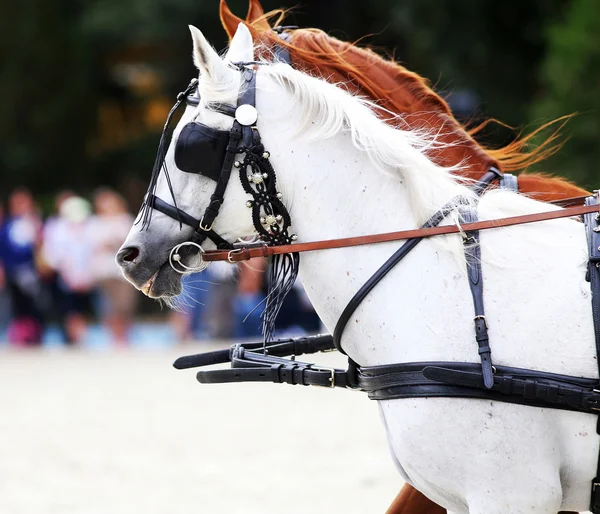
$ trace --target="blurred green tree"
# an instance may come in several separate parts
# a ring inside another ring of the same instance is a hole
[[[55,0],[22,0],[6,4],[0,22],[0,50],[2,57],[0,81],[0,193],[22,183],[45,195],[66,187],[85,193],[101,184],[120,187],[137,204],[147,182],[164,117],[175,96],[194,74],[187,24],[197,24],[218,49],[226,45],[226,37],[218,19],[218,0],[199,2],[195,0]],[[295,9],[288,21],[306,27],[319,27],[342,39],[356,40],[371,33],[363,42],[391,52],[409,68],[431,79],[441,91],[468,92],[484,114],[514,125],[522,124],[537,86],[536,69],[545,52],[544,27],[558,19],[567,0],[506,0],[500,3],[475,0],[404,0],[400,3],[393,0],[332,0],[314,1]],[[599,17],[594,0],[573,0],[574,4],[589,5],[589,27]],[[230,7],[242,17],[247,10],[247,0],[229,0]],[[284,0],[262,0],[265,10],[282,7]],[[488,140],[499,142],[513,134],[502,132],[488,134]],[[551,117],[577,109],[592,109],[587,104],[546,114]],[[587,61],[581,61],[581,74],[589,73]]]
[[[531,110],[531,117],[533,121],[546,120],[572,113],[579,113],[567,126],[566,133],[569,137],[564,147],[545,164],[545,169],[571,178],[582,184],[592,188],[598,188],[600,175],[600,5],[597,0],[572,0],[565,17],[561,22],[551,25],[548,30],[548,53],[540,69],[541,91]]]

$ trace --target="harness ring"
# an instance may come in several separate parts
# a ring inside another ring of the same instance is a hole
[[[201,245],[191,241],[187,241],[174,246],[171,250],[169,256],[169,263],[173,270],[180,274],[183,274],[189,272],[199,272],[203,271],[208,267],[209,263],[203,260],[201,255],[206,252]],[[198,255],[200,259],[200,264],[196,266],[188,266],[181,262],[181,256],[179,253],[180,249],[187,246],[192,246],[198,249]]]

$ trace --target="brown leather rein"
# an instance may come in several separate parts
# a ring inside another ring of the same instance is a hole
[[[434,236],[484,230],[576,216],[596,212],[600,215],[599,205],[590,205],[566,208],[561,210],[543,212],[471,223],[448,225],[352,237],[292,244],[273,246],[262,245],[251,247],[244,247],[232,250],[217,250],[207,251],[201,256],[205,262],[226,261],[234,263],[261,257],[267,257],[271,255],[302,252],[349,247],[417,238],[426,238]],[[572,199],[561,201],[566,202]]]

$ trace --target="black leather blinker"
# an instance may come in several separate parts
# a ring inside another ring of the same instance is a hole
[[[184,126],[179,135],[175,149],[175,162],[180,171],[199,174],[215,181],[219,180],[221,170],[229,140],[229,131],[220,131],[196,122],[191,122]]]

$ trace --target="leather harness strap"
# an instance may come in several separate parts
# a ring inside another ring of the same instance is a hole
[[[480,356],[484,384],[487,389],[491,389],[494,383],[493,372],[487,322],[485,315],[483,300],[483,279],[481,263],[481,250],[478,231],[471,231],[462,233],[464,250],[466,260],[467,274],[474,307],[474,312],[475,338],[478,345],[478,352]],[[477,221],[477,213],[475,209],[471,209],[461,214],[463,220],[470,223]]]
[[[202,257],[206,262],[219,261],[239,262],[259,257],[266,257],[278,254],[312,251],[356,246],[416,238],[426,238],[441,235],[459,233],[463,230],[468,232],[485,230],[562,218],[572,217],[599,212],[600,207],[596,205],[586,205],[559,210],[495,219],[464,224],[460,227],[453,225],[430,227],[378,234],[293,244],[268,247],[263,245],[255,247],[246,247],[228,251],[222,251],[218,250],[205,252]]]
[[[364,299],[385,276],[411,251],[422,241],[422,238],[409,238],[370,278],[366,281],[348,303],[341,314],[336,325],[333,336],[333,342],[337,350],[342,353],[346,354],[342,347],[341,342],[343,331],[351,316],[355,311]],[[430,218],[422,227],[422,229],[426,228],[435,227],[449,214],[457,203],[461,203],[459,197],[452,202],[446,205]]]

